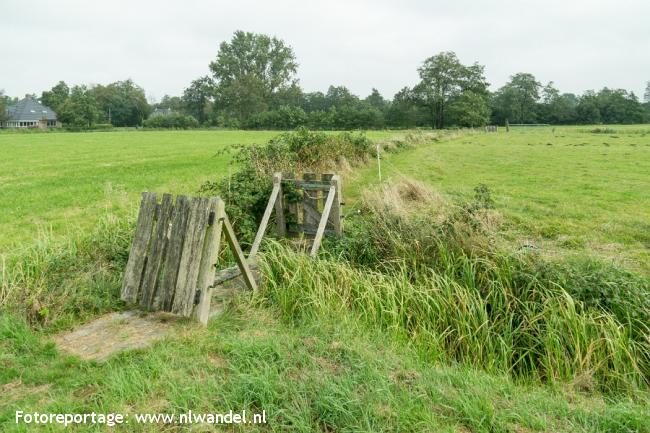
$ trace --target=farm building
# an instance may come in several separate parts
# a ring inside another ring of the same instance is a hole
[[[149,118],[160,117],[160,116],[164,117],[169,116],[175,114],[175,112],[170,108],[156,108],[149,116]]]
[[[36,100],[28,96],[11,106],[7,107],[7,120],[0,125],[5,128],[52,128],[61,127],[61,123],[57,119],[56,113],[51,109],[41,104]]]

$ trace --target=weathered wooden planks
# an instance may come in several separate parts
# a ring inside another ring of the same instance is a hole
[[[125,302],[135,303],[138,297],[143,274],[143,269],[146,262],[147,252],[152,233],[157,202],[155,193],[143,192],[136,228],[129,258],[126,266],[121,293],[121,297]]]
[[[172,212],[171,222],[171,226],[166,253],[163,272],[157,295],[154,299],[154,308],[166,311],[171,311],[175,290],[180,261],[185,235],[185,229],[189,212],[189,201],[187,197],[183,196],[178,196]]]
[[[164,194],[161,205],[157,207],[159,210],[157,220],[148,254],[139,296],[139,302],[142,307],[148,309],[153,308],[154,301],[154,297],[158,280],[159,271],[163,260],[163,255],[167,242],[167,237],[173,206],[173,197],[169,194]]]
[[[157,204],[156,194],[144,193],[132,248],[124,278],[122,299],[131,303],[137,303],[145,309],[171,311],[177,314],[188,317],[193,313],[197,288],[203,292],[196,314],[197,319],[206,324],[209,309],[209,295],[215,272],[214,266],[218,252],[224,205],[218,198],[188,198],[184,196],[177,196],[175,204],[172,196],[168,194],[163,195],[162,204]]]
[[[193,198],[190,203],[190,210],[185,231],[185,239],[183,245],[177,278],[175,292],[171,310],[173,313],[188,317],[191,315],[193,308],[199,269],[208,220],[208,213],[207,209],[208,199],[204,198]]]
[[[225,214],[224,205],[223,201],[218,198],[211,198],[208,209],[209,213],[208,227],[205,238],[197,282],[197,288],[200,292],[199,302],[195,310],[196,319],[203,324],[207,324],[210,314],[210,307],[213,291],[212,287],[214,282],[216,269],[215,266],[219,250],[222,227]]]
[[[317,227],[320,219],[320,213],[318,209],[318,202],[320,195],[320,190],[303,190],[303,199],[302,204],[304,213],[303,216],[303,224],[305,228]],[[304,173],[303,178],[305,182],[316,182],[316,175],[313,173]]]

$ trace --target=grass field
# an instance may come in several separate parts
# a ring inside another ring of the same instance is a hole
[[[398,221],[394,232],[381,225],[396,215],[361,213],[383,245],[401,246],[392,251],[414,260],[428,260],[422,251],[451,253],[424,273],[368,269],[327,254],[316,260],[267,244],[261,263],[267,281],[256,295],[241,294],[225,314],[212,320],[206,329],[185,321],[176,322],[170,335],[150,348],[120,353],[103,362],[83,361],[57,350],[50,335],[87,321],[104,312],[126,308],[118,299],[136,209],[142,189],[194,194],[203,181],[228,174],[228,156],[219,152],[231,144],[264,143],[278,132],[204,131],[132,131],[103,133],[1,134],[0,193],[4,212],[0,214],[0,254],[11,258],[0,265],[0,431],[32,431],[14,421],[15,412],[130,413],[226,412],[230,410],[268,411],[270,425],[229,427],[194,426],[194,431],[415,432],[650,432],[650,395],[647,390],[648,344],[612,315],[600,309],[584,310],[562,288],[523,274],[527,262],[508,255],[465,257],[430,240],[434,223],[409,231],[408,220]],[[532,245],[561,262],[565,254],[612,259],[630,269],[650,272],[650,127],[614,127],[603,133],[589,132],[596,127],[514,129],[508,133],[449,133],[381,155],[384,181],[415,177],[456,199],[471,199],[475,185],[487,183],[495,200],[495,210],[502,215],[506,247]],[[353,213],[364,188],[377,183],[377,163],[373,160],[344,175],[346,211]],[[575,284],[628,284],[621,290],[611,290],[611,304],[629,305],[628,289],[643,297],[650,285],[601,267],[605,272]],[[115,431],[187,431],[181,426],[131,424]],[[372,232],[355,239],[351,220],[347,247],[365,251]],[[367,134],[375,141],[399,139],[405,132],[376,132]],[[55,234],[35,244],[39,226]],[[61,426],[49,426],[45,431],[65,431]],[[427,243],[442,249],[420,250]],[[107,431],[102,426],[87,431]]]
[[[650,128],[635,126],[619,127],[607,133],[592,133],[593,127],[515,129],[509,133],[466,135],[419,146],[408,151],[383,156],[384,178],[407,176],[418,178],[453,196],[468,197],[479,183],[487,184],[495,196],[497,209],[505,215],[505,228],[511,239],[522,244],[532,244],[550,253],[571,251],[590,252],[619,261],[630,267],[650,272]],[[106,211],[121,214],[137,206],[139,191],[148,190],[193,194],[205,180],[227,175],[229,156],[220,152],[230,145],[264,143],[278,132],[208,131],[129,132],[105,133],[0,134],[0,146],[5,156],[0,162],[0,196],[5,212],[0,214],[0,251],[34,240],[40,229],[63,235],[88,228]],[[344,184],[349,198],[354,199],[362,187],[377,181],[376,167],[372,164]],[[397,132],[370,132],[370,138],[378,140],[401,135]]]
[[[0,148],[4,156],[0,161],[0,199],[4,210],[0,215],[0,251],[34,240],[39,230],[51,231],[57,235],[75,233],[96,223],[98,216],[106,211],[120,214],[138,204],[139,193],[144,190],[165,191],[189,194],[195,193],[204,181],[227,175],[230,157],[222,151],[231,145],[262,144],[280,132],[204,131],[129,131],[125,132],[95,133],[0,134]],[[376,132],[368,134],[374,138],[386,137],[391,133]]]
[[[612,132],[593,134],[594,127],[523,128],[495,134],[482,133],[431,143],[406,152],[384,155],[382,171],[385,179],[407,176],[419,179],[452,196],[468,198],[474,187],[481,183],[488,185],[496,201],[496,208],[505,215],[504,227],[509,238],[521,245],[532,244],[550,254],[570,252],[591,253],[614,260],[628,267],[650,272],[650,127],[619,126],[599,129]],[[377,181],[376,168],[368,167],[349,192],[355,197],[361,187]]]

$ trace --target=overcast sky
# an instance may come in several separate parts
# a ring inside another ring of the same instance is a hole
[[[150,98],[160,99],[164,94],[179,95],[192,79],[208,73],[208,64],[216,55],[219,43],[229,39],[237,29],[276,35],[293,47],[299,63],[298,77],[305,91],[324,90],[331,84],[347,86],[355,93],[365,97],[374,86],[389,98],[403,86],[416,84],[418,67],[424,59],[441,51],[455,51],[463,63],[478,62],[486,66],[486,76],[494,89],[504,84],[514,72],[532,72],[541,82],[554,81],[562,91],[580,92],[605,86],[633,90],[641,98],[646,81],[650,80],[650,0],[547,0],[543,1],[511,0],[400,0],[337,0],[317,1],[301,0],[232,1],[202,0],[56,0],[0,0],[0,89],[13,96],[42,92],[62,79],[69,84],[105,83],[130,78],[143,87]]]

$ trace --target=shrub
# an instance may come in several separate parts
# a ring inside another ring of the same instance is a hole
[[[184,129],[198,128],[199,124],[198,122],[193,116],[178,114],[172,114],[165,116],[154,116],[144,121],[144,126],[150,128]]]
[[[333,171],[341,164],[350,162],[354,163],[366,160],[372,149],[372,144],[363,134],[343,133],[334,135],[310,131],[304,128],[300,128],[294,132],[280,134],[264,145],[238,146],[232,161],[239,166],[240,170],[232,176],[203,184],[200,189],[201,193],[218,195],[225,200],[227,212],[235,224],[238,234],[244,243],[251,242],[267,203],[272,186],[272,173],[277,172],[292,172],[297,175],[306,172],[322,172]],[[291,192],[286,189],[285,193],[291,201]]]
[[[94,130],[108,130],[113,129],[113,125],[109,123],[105,123],[107,124],[94,124],[90,127],[87,129]]]

